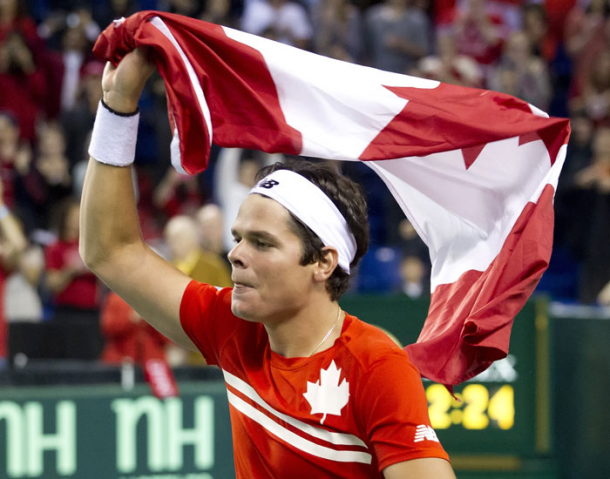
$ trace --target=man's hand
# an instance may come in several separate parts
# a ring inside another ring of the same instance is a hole
[[[139,99],[146,82],[154,70],[154,66],[148,59],[148,50],[139,48],[127,54],[116,68],[111,63],[107,63],[104,71],[102,80],[103,96],[104,102],[111,108],[121,113],[132,113],[136,111]]]

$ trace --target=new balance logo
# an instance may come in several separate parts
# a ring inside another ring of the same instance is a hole
[[[261,182],[258,186],[262,188],[269,189],[270,189],[275,186],[279,185],[279,182],[275,180],[269,180],[262,183]]]
[[[420,425],[417,426],[415,435],[414,442],[420,442],[424,440],[439,442],[439,440],[434,430],[431,426]]]

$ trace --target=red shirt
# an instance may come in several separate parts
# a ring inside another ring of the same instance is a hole
[[[108,296],[101,313],[101,328],[106,340],[105,347],[100,359],[107,363],[120,363],[127,357],[138,363],[143,363],[150,359],[165,359],[165,347],[170,341],[144,321],[134,322],[130,317],[135,313],[130,306],[112,291]]]
[[[8,73],[0,72],[0,91],[3,92],[0,96],[0,110],[8,110],[17,120],[20,127],[20,137],[31,142],[36,139],[36,124],[43,114],[43,108],[44,102],[48,93],[47,90],[46,78],[43,70],[38,69],[27,75],[15,75]]]
[[[180,315],[183,328],[210,364],[216,364],[223,370],[229,398],[237,478],[381,478],[383,469],[395,463],[423,457],[448,458],[430,425],[425,395],[419,373],[410,362],[406,353],[393,343],[385,333],[353,316],[346,315],[341,335],[331,348],[307,358],[285,358],[271,351],[263,324],[244,321],[234,316],[230,309],[232,288],[219,290],[213,287],[193,281],[188,285],[182,300]]]
[[[97,280],[94,274],[88,271],[74,277],[64,290],[54,296],[55,305],[62,306],[69,306],[82,309],[94,309],[98,308],[98,297]],[[46,254],[46,266],[48,270],[61,270],[74,261],[80,261],[80,257],[78,249],[78,240],[70,241],[62,241],[60,240],[48,247]]]

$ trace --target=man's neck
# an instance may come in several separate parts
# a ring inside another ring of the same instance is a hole
[[[340,309],[338,303],[327,298],[326,301],[312,301],[310,306],[287,319],[277,323],[264,325],[268,333],[271,350],[287,358],[298,357],[309,357],[313,352],[317,353],[330,348],[340,335],[343,322],[343,312],[338,319]],[[324,342],[320,343],[332,328],[331,333]]]

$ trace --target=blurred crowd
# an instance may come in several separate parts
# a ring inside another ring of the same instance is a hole
[[[571,117],[573,131],[556,198],[556,234],[552,263],[539,288],[556,299],[587,304],[610,304],[610,0],[570,0],[539,2],[513,0],[0,0],[0,293],[0,361],[7,356],[6,323],[31,322],[93,326],[71,343],[57,344],[52,356],[117,361],[165,355],[168,344],[117,296],[109,293],[83,265],[78,254],[79,201],[86,168],[88,142],[101,92],[103,65],[90,54],[96,37],[112,20],[145,9],[169,11],[236,28],[341,60],[470,87],[493,89],[514,95],[555,116]],[[209,169],[197,177],[184,177],[170,167],[170,139],[164,85],[160,77],[152,77],[141,100],[141,121],[134,178],[143,234],[152,247],[193,278],[220,286],[232,284],[226,254],[232,243],[229,228],[261,165],[286,159],[258,152],[214,148]],[[375,174],[361,164],[335,164],[363,186],[369,200],[372,243],[353,288],[357,292],[403,293],[414,298],[428,295],[429,260],[425,246]],[[198,361],[174,350],[175,361]]]

